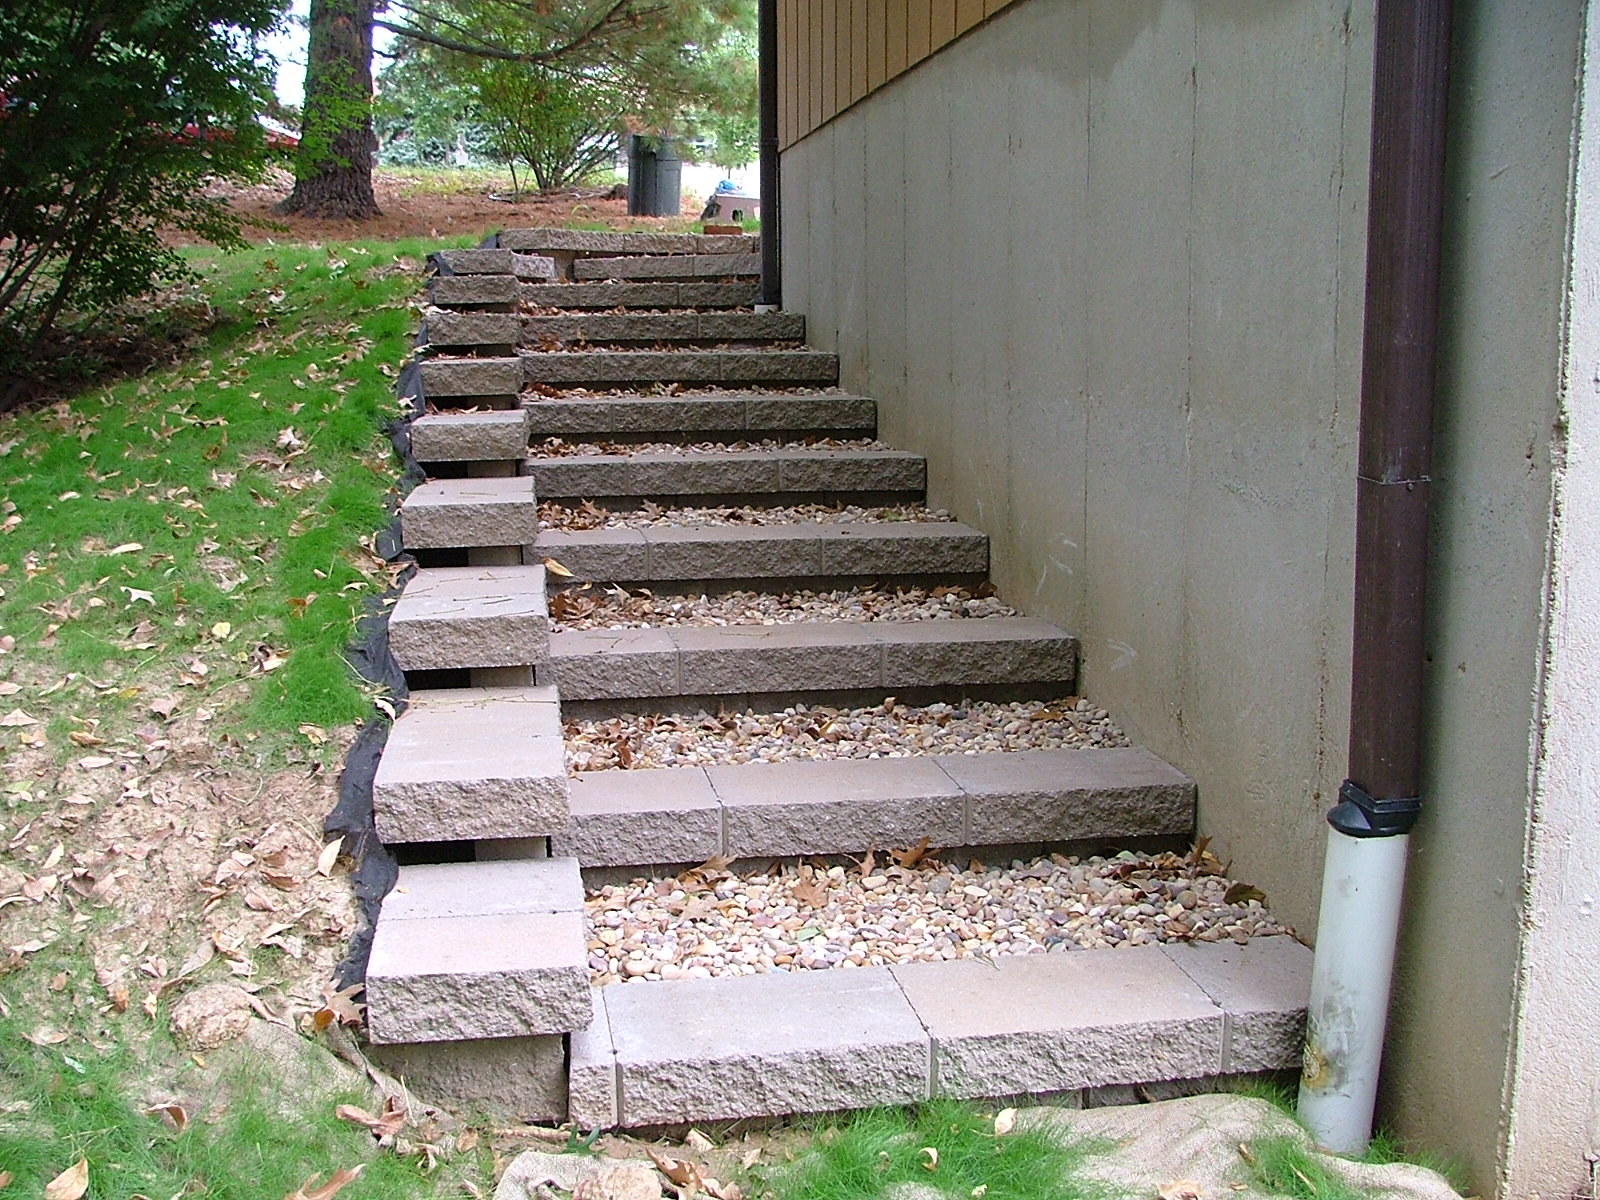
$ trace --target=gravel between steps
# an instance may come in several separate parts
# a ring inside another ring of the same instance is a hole
[[[642,455],[708,455],[726,453],[804,449],[867,451],[886,451],[892,449],[887,443],[872,439],[841,439],[798,435],[792,439],[763,439],[751,441],[651,442],[642,443],[588,442],[570,442],[558,437],[545,438],[530,450],[530,458],[554,458],[574,456],[613,456],[624,458]]]
[[[1019,616],[1018,612],[994,596],[980,596],[965,588],[906,588],[892,591],[870,588],[765,593],[742,590],[711,597],[658,596],[646,589],[629,590],[619,587],[597,589],[586,585],[554,592],[548,600],[553,631],[685,626],[779,625],[811,621],[848,622],[939,620]]]
[[[907,869],[885,854],[852,868],[780,867],[735,876],[713,862],[670,880],[639,879],[593,890],[587,896],[589,968],[595,984],[881,965],[907,962],[1044,953],[1194,940],[1212,942],[1291,933],[1264,908],[1260,892],[1224,877],[1213,855],[1139,855],[1126,852],[1113,858],[1050,856],[997,868],[974,863],[964,870],[928,859]]]
[[[637,510],[612,511],[587,500],[573,507],[546,501],[539,505],[540,520],[544,529],[577,531],[605,528],[645,528],[703,526],[751,526],[817,523],[822,524],[862,524],[896,522],[950,523],[954,518],[946,511],[913,504],[876,506],[805,504],[778,506],[665,507],[645,500]]]
[[[962,704],[900,705],[891,698],[876,707],[847,709],[799,705],[768,713],[625,714],[605,719],[568,719],[564,724],[568,773],[617,768],[639,769],[762,762],[902,757],[939,753],[973,754],[1010,750],[1129,746],[1131,742],[1108,714],[1085,699],[1065,697],[1008,703],[977,701]]]

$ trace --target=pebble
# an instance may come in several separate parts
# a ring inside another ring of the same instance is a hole
[[[612,442],[570,442],[558,437],[549,437],[531,449],[531,457],[604,456],[627,457],[637,455],[695,455],[785,449],[807,449],[884,451],[893,448],[884,442],[869,438],[848,439],[807,437],[803,438],[723,442],[704,441],[691,443],[673,442],[616,443]]]
[[[588,891],[585,906],[592,930],[619,934],[610,942],[596,934],[589,942],[591,979],[600,986],[644,980],[741,976],[780,970],[839,969],[979,956],[1019,955],[1187,941],[1244,943],[1252,937],[1292,935],[1257,899],[1229,905],[1224,897],[1232,883],[1213,856],[1133,855],[1126,852],[1113,858],[1052,856],[996,867],[973,863],[964,871],[930,857],[911,870],[894,865],[870,873],[802,864],[736,874],[709,864],[687,871],[663,892],[662,881],[644,877]],[[1193,895],[1196,906],[1176,923],[1164,907],[1174,895]]]
[[[800,590],[770,593],[741,590],[710,597],[658,596],[647,589],[599,588],[584,586],[558,590],[549,598],[553,631],[685,626],[779,625],[811,621],[842,622],[945,620],[1017,616],[1017,611],[993,595],[978,595],[969,589],[954,587],[882,589],[878,588],[845,588],[828,591]]]
[[[760,506],[666,507],[647,501],[635,509],[612,511],[587,500],[573,507],[549,501],[538,504],[542,528],[572,531],[606,528],[642,528],[720,526],[760,526],[817,523],[949,522],[954,519],[947,511],[914,504],[873,506],[810,504]]]
[[[1104,711],[1083,698],[1069,697],[1008,703],[975,701],[958,708],[941,702],[923,706],[900,705],[891,697],[876,707],[847,709],[797,705],[775,712],[736,712],[680,714],[630,713],[603,719],[570,719],[564,722],[568,774],[605,769],[642,769],[781,761],[903,757],[943,753],[973,754],[1012,750],[1129,746],[1129,739]]]

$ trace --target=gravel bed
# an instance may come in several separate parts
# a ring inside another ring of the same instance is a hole
[[[697,386],[677,383],[630,387],[594,388],[579,386],[558,386],[535,382],[526,385],[523,395],[532,403],[548,400],[581,400],[589,398],[660,398],[681,397],[738,398],[753,396],[766,397],[776,395],[851,395],[839,387],[820,388],[806,385],[783,386],[766,384],[739,389]]]
[[[666,507],[645,500],[636,510],[610,510],[588,501],[572,506],[547,501],[539,504],[540,521],[544,529],[576,531],[605,528],[683,527],[713,525],[761,526],[765,525],[909,522],[949,523],[954,519],[948,512],[915,504],[875,506],[810,504],[774,506],[751,505],[698,507]]]
[[[989,869],[974,861],[966,871],[926,858],[909,869],[868,853],[857,868],[783,867],[733,875],[712,862],[670,880],[643,879],[592,890],[587,895],[589,969],[595,984],[863,966],[1190,941],[1236,941],[1293,932],[1269,915],[1259,891],[1224,877],[1213,855],[1119,855],[1114,858],[1050,856]]]
[[[876,707],[847,709],[800,705],[765,713],[626,714],[603,719],[570,719],[564,722],[568,774],[615,768],[639,769],[760,762],[904,757],[928,754],[973,754],[1011,750],[1129,746],[1131,742],[1105,711],[1085,699],[1066,697],[1008,703],[976,701],[961,704],[900,705],[891,697]]]
[[[544,458],[607,455],[625,457],[648,454],[661,455],[701,455],[723,453],[799,449],[881,451],[892,449],[888,444],[872,439],[839,439],[799,435],[789,440],[767,439],[751,441],[654,442],[632,443],[604,442],[570,442],[558,437],[549,437],[530,449],[530,458]]]
[[[868,587],[823,591],[801,590],[773,593],[740,590],[712,597],[657,596],[647,589],[597,588],[585,585],[553,592],[549,604],[552,630],[615,629],[672,626],[778,625],[810,621],[849,622],[937,620],[1016,616],[1021,614],[993,595],[978,595],[969,589],[954,587],[883,589]]]

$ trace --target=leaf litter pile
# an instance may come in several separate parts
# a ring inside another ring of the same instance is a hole
[[[871,849],[850,867],[818,861],[735,871],[730,859],[714,859],[670,879],[640,879],[590,890],[586,903],[590,976],[598,986],[640,980],[700,978],[1054,952],[1189,941],[1214,942],[1293,933],[1268,913],[1260,890],[1227,877],[1227,868],[1200,842],[1188,855],[1122,853],[1113,858],[1051,856],[999,866],[946,864],[924,838],[919,844],[879,858]]]

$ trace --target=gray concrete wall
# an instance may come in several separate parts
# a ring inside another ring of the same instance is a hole
[[[1313,932],[1326,811],[1343,777],[1347,724],[1354,449],[1359,376],[1372,40],[1370,0],[1026,0],[798,144],[783,156],[785,306],[807,312],[813,342],[840,352],[846,386],[879,398],[885,439],[929,455],[931,500],[993,535],[994,574],[1005,598],[1082,636],[1087,690],[1140,741],[1195,776],[1201,792],[1201,832],[1301,930]],[[1503,1108],[1512,1083],[1523,876],[1540,686],[1561,341],[1572,120],[1582,30],[1577,5],[1460,0],[1433,597],[1428,814],[1416,837],[1385,1108],[1407,1136],[1461,1157],[1482,1189],[1512,1190]]]

